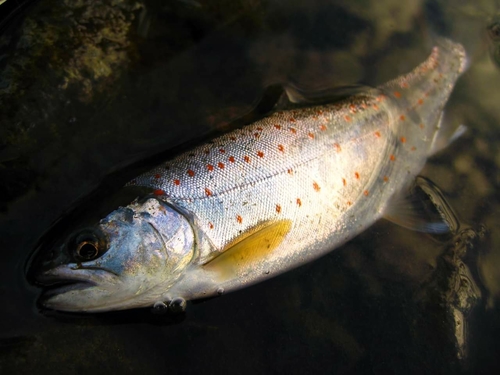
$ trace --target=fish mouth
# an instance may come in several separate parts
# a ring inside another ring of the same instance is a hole
[[[37,275],[35,283],[45,289],[43,294],[52,296],[72,291],[81,290],[86,289],[115,281],[118,275],[111,271],[102,268],[92,267],[87,267],[75,264],[68,264],[59,266],[42,272]]]
[[[40,273],[36,278],[36,284],[44,288],[43,297],[46,299],[56,295],[72,291],[86,289],[97,285],[97,283],[92,279],[88,273],[76,272],[69,267],[58,267],[55,269]]]
[[[35,283],[43,289],[41,294],[37,302],[38,306],[45,309],[69,312],[86,312],[91,311],[96,304],[101,304],[108,299],[114,289],[112,288],[120,283],[119,275],[111,271],[99,267],[70,263],[72,264],[60,265],[50,269],[46,269],[39,273],[35,279]]]

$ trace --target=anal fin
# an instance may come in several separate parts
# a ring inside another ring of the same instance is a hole
[[[402,227],[413,230],[427,233],[442,234],[451,232],[454,233],[459,229],[460,223],[454,211],[448,203],[440,189],[432,182],[424,177],[418,176],[415,181],[414,185],[407,196],[399,195],[394,197],[385,211],[384,218]]]

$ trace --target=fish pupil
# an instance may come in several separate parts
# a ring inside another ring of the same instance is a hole
[[[76,235],[70,245],[69,249],[76,261],[87,261],[92,260],[102,255],[106,248],[106,242],[105,240],[99,231],[91,230],[86,229],[80,232]]]
[[[98,248],[95,243],[87,242],[86,241],[79,244],[77,249],[77,253],[78,257],[84,260],[90,260],[95,258],[98,254],[99,253]]]

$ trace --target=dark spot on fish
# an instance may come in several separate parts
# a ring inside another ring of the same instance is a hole
[[[134,212],[133,210],[129,208],[125,208],[124,211],[124,220],[129,223],[131,223],[133,222]]]

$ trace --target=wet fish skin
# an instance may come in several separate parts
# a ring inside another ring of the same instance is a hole
[[[312,260],[341,245],[368,227],[381,217],[394,194],[405,188],[419,172],[427,159],[439,146],[441,113],[455,82],[465,68],[466,56],[462,45],[441,39],[429,58],[411,72],[379,87],[334,104],[293,110],[278,111],[263,119],[180,155],[131,181],[128,185],[148,187],[155,194],[113,212],[97,226],[107,234],[109,244],[103,255],[81,264],[93,286],[82,289],[69,288],[53,294],[43,302],[50,308],[74,311],[101,311],[149,306],[156,302],[182,298],[188,300],[227,292],[264,280]],[[96,269],[112,271],[118,280],[103,286],[92,274]],[[64,264],[46,271],[53,277],[68,277],[74,264]],[[143,255],[154,251],[163,253],[152,266]],[[134,225],[137,220],[147,221],[147,226]],[[122,241],[123,236],[131,236],[135,241]],[[170,270],[161,273],[161,262]],[[125,210],[132,213],[127,220]],[[121,253],[129,254],[124,260]]]

